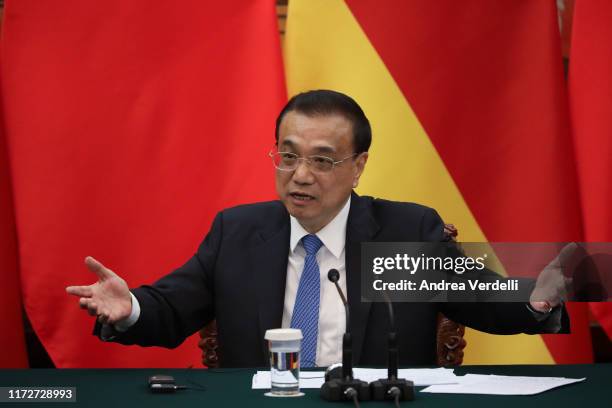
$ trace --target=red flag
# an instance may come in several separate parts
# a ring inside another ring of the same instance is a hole
[[[100,2],[64,1],[59,8],[55,2],[24,0],[7,3],[3,43],[3,81],[6,124],[14,192],[26,310],[41,341],[58,367],[186,366],[200,363],[200,353],[194,337],[175,350],[137,348],[103,343],[91,335],[93,322],[63,290],[66,285],[93,283],[96,278],[82,265],[85,255],[93,255],[127,280],[130,287],[151,282],[184,262],[196,251],[216,212],[229,205],[274,198],[273,169],[266,154],[274,142],[274,119],[286,99],[274,0],[218,2],[185,1],[177,4],[142,0]]]
[[[2,324],[4,335],[0,336],[0,368],[21,368],[28,367],[24,338],[21,302],[21,291],[18,272],[18,260],[16,234],[13,209],[12,195],[6,146],[1,120],[1,110],[0,113],[0,270],[2,274],[2,285],[0,285],[0,320]]]
[[[584,1],[578,0],[575,4],[569,72],[569,91],[572,125],[577,161],[585,237],[587,241],[612,241],[612,183],[610,179],[612,172],[612,91],[612,25],[612,3],[605,0],[594,0]],[[612,340],[612,303],[592,303],[590,308]]]

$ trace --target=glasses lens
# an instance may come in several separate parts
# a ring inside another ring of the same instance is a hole
[[[310,160],[312,164],[312,169],[317,172],[327,172],[331,171],[334,165],[333,159],[327,157],[319,156],[310,156]]]
[[[274,164],[278,169],[285,170],[294,170],[297,165],[297,160],[298,156],[292,153],[278,152],[273,155]]]
[[[270,153],[275,167],[280,170],[292,171],[297,169],[300,158],[297,154],[286,152],[279,152],[275,153]],[[310,156],[307,160],[309,166],[313,172],[321,173],[330,172],[334,166],[334,160],[328,157],[322,156]]]

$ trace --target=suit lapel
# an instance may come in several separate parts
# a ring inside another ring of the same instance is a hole
[[[259,338],[265,356],[267,352],[267,347],[264,338],[265,331],[272,328],[280,328],[282,323],[289,245],[289,215],[282,206],[282,217],[278,219],[276,223],[270,221],[271,228],[259,234],[259,244],[249,249],[252,261],[253,277],[252,285],[257,295],[260,334]]]
[[[351,206],[347,223],[346,250],[346,265],[347,281],[348,301],[350,309],[350,329],[352,334],[353,344],[353,356],[354,362],[359,362],[362,353],[364,337],[370,310],[370,302],[361,301],[361,243],[371,241],[378,231],[380,227],[374,219],[371,210],[371,200],[359,197],[357,194],[353,193],[351,199]]]

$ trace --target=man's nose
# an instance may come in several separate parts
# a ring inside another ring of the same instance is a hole
[[[296,169],[295,169],[292,177],[293,181],[299,184],[312,184],[314,181],[314,176],[307,161],[308,160],[299,160]]]

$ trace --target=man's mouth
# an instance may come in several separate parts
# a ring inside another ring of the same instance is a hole
[[[316,199],[312,196],[304,193],[294,192],[295,193],[290,193],[290,196],[299,201],[304,201],[304,202],[313,200]]]

